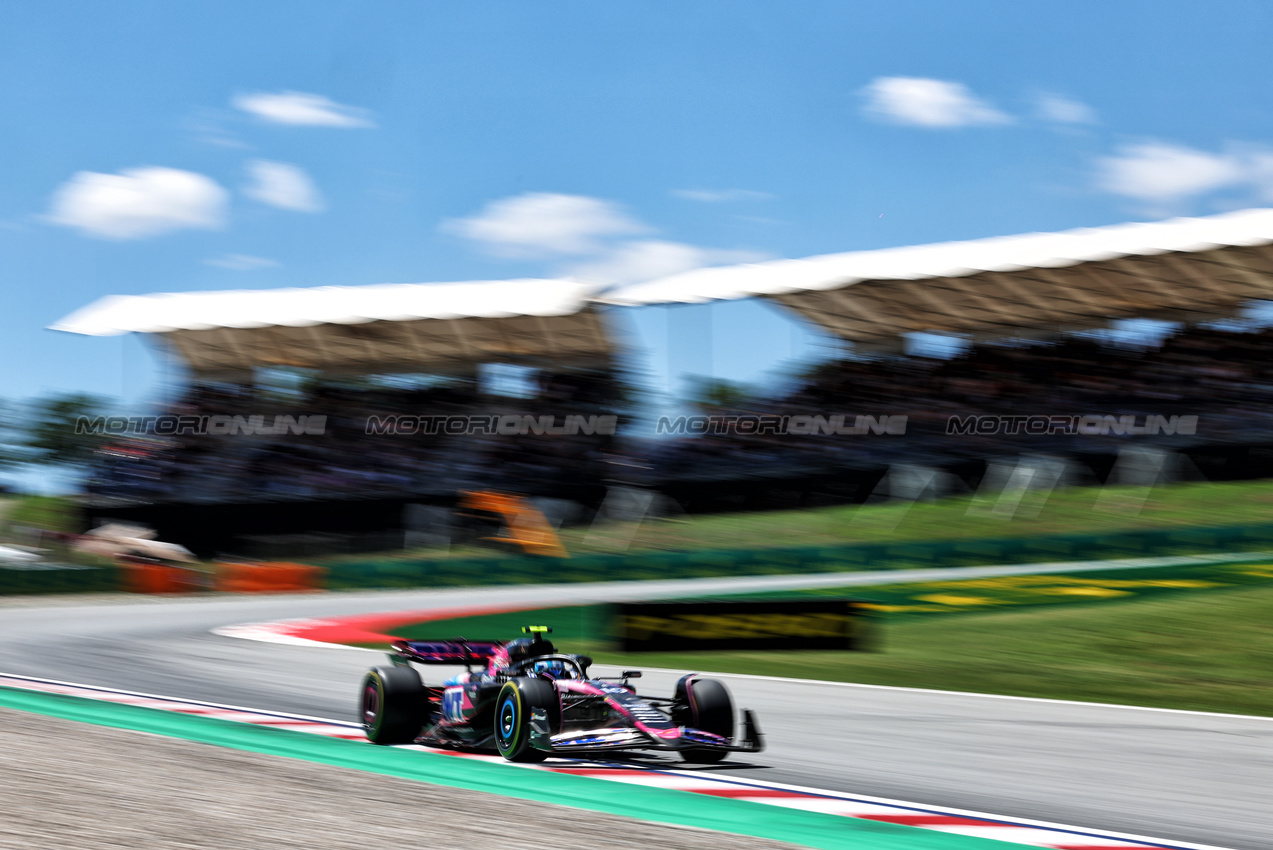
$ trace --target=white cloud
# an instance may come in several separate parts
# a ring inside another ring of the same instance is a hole
[[[666,276],[705,266],[752,262],[769,259],[768,255],[752,251],[709,249],[682,243],[654,240],[639,240],[621,243],[602,255],[588,262],[578,264],[565,268],[566,273],[579,279],[603,284],[613,284],[639,282]]]
[[[197,140],[205,144],[221,147],[243,150],[248,150],[253,147],[231,133],[227,132],[220,132],[210,129],[197,135]]]
[[[198,107],[182,121],[183,129],[190,133],[199,142],[220,147],[245,149],[251,147],[226,126],[239,119],[231,110]]]
[[[89,235],[110,239],[125,240],[145,238],[181,229],[217,229],[223,225],[229,194],[215,182],[202,174],[169,168],[149,166],[123,170],[118,174],[79,172],[55,191],[46,220],[56,224],[76,228]]]
[[[1148,211],[1158,214],[1174,213],[1184,202],[1227,190],[1234,194],[1228,201],[1240,203],[1273,203],[1273,150],[1263,146],[1248,144],[1230,144],[1221,152],[1214,153],[1166,142],[1151,141],[1121,146],[1116,153],[1097,160],[1096,185],[1098,189],[1146,203]]]
[[[592,197],[544,193],[530,193],[491,202],[474,216],[444,222],[443,229],[476,242],[485,249],[500,256],[525,259],[537,258],[553,261],[552,272],[603,285],[642,281],[706,266],[759,261],[770,257],[755,251],[713,249],[665,240],[623,238],[649,232],[653,229],[628,214],[622,206],[612,201]]]
[[[1247,168],[1248,178],[1256,190],[1260,201],[1265,203],[1273,202],[1273,151],[1260,150],[1247,153]]]
[[[1098,162],[1097,186],[1104,191],[1156,204],[1169,204],[1224,188],[1245,183],[1258,183],[1261,172],[1259,168],[1260,158],[1230,153],[1214,154],[1182,146],[1158,142],[1122,146],[1116,155],[1101,158]]]
[[[295,126],[315,126],[345,128],[358,128],[375,127],[369,111],[337,103],[324,96],[302,92],[286,91],[277,93],[260,92],[236,96],[232,100],[232,106],[267,122]]]
[[[316,186],[303,169],[291,164],[265,160],[253,160],[247,165],[253,182],[243,190],[246,195],[262,203],[283,209],[302,212],[321,212],[324,208],[324,202]]]
[[[490,252],[501,256],[527,258],[560,255],[585,255],[604,250],[603,238],[646,232],[648,228],[628,215],[621,206],[611,201],[583,196],[547,193],[527,193],[491,202],[473,216],[443,222],[442,229],[478,243]]]
[[[1042,120],[1058,124],[1081,125],[1093,125],[1099,123],[1095,111],[1088,105],[1075,99],[1055,94],[1041,94],[1035,100],[1036,114]]]
[[[688,200],[706,203],[718,203],[755,200],[768,200],[774,198],[772,194],[753,190],[739,189],[711,190],[705,189],[678,189],[671,192],[676,197]]]
[[[238,271],[247,271],[280,266],[278,262],[272,259],[248,255],[236,254],[230,254],[221,257],[211,258],[204,261],[206,265]]]
[[[1012,123],[1012,117],[1000,111],[987,102],[973,95],[969,89],[961,83],[925,78],[903,77],[881,77],[874,80],[861,91],[868,99],[864,110],[870,115],[893,123],[931,128],[950,128],[979,125],[991,125]]]

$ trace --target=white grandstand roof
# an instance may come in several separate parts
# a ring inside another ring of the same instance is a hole
[[[927,331],[995,338],[1023,330],[1053,331],[1094,328],[1118,318],[1204,319],[1233,315],[1245,302],[1273,297],[1273,209],[1252,209],[1212,216],[856,252],[698,270],[611,290],[601,300],[618,305],[693,303],[760,296],[772,299],[843,338],[860,342],[886,341],[908,332]]]
[[[609,355],[613,343],[588,299],[596,287],[571,280],[524,280],[192,292],[105,297],[51,325],[54,330],[101,336],[136,332],[162,335],[197,373],[236,372],[258,367],[287,366],[353,371],[428,369],[439,365],[532,359],[577,361]]]
[[[529,279],[523,280],[270,289],[181,292],[133,296],[107,296],[56,322],[50,329],[90,335],[114,335],[132,332],[151,333],[222,328],[306,327],[323,324],[358,324],[376,321],[404,321],[424,319],[499,318],[518,316],[561,316],[578,312],[586,305],[594,286],[570,280]]]
[[[592,363],[614,354],[614,340],[594,304],[634,305],[692,303],[760,296],[775,301],[842,338],[864,345],[891,346],[905,333],[926,331],[992,339],[1099,327],[1119,318],[1212,319],[1232,316],[1251,300],[1273,299],[1273,209],[1253,209],[1212,216],[858,252],[698,270],[607,291],[598,299],[591,284],[567,280],[519,280],[173,293],[106,297],[56,322],[52,329],[91,335],[150,333],[162,336],[197,374],[238,373],[261,367],[288,366],[341,371],[426,371],[484,362]]]

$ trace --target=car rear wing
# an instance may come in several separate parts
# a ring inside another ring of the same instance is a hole
[[[502,646],[504,642],[454,640],[446,641],[423,641],[399,640],[391,644],[398,656],[423,664],[456,665],[464,665],[484,663]]]

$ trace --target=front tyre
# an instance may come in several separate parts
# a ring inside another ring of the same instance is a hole
[[[367,738],[375,744],[383,745],[406,744],[414,742],[424,724],[428,702],[426,691],[418,673],[411,667],[373,667],[364,676],[361,693],[360,718]]]
[[[717,680],[687,677],[678,683],[678,698],[683,695],[679,692],[684,688],[684,699],[687,704],[686,724],[692,728],[711,733],[730,739],[734,737],[734,708],[731,696],[725,686]],[[723,760],[728,751],[708,748],[688,748],[681,751],[682,760],[692,763],[715,763]]]
[[[521,678],[509,681],[501,688],[495,703],[494,731],[497,750],[505,759],[515,762],[541,762],[548,756],[546,752],[532,748],[530,742],[532,713],[537,709],[544,711],[547,717],[550,730],[555,731],[560,727],[560,700],[555,687],[550,682],[540,679]]]

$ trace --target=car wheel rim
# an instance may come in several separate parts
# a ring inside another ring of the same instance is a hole
[[[511,739],[516,725],[516,707],[512,699],[506,699],[501,707],[500,714],[500,731],[502,740],[506,742]]]
[[[374,683],[369,683],[364,691],[363,704],[363,719],[364,725],[370,727],[374,726],[379,713],[379,693],[377,688]]]

